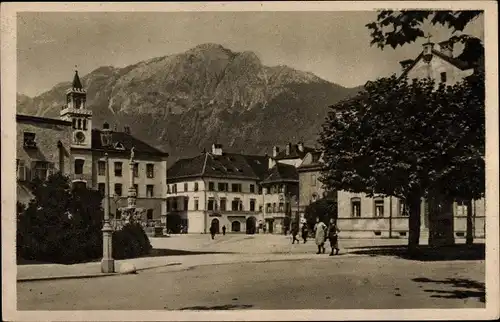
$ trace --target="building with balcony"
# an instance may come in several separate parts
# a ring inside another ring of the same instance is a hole
[[[138,207],[146,209],[144,222],[159,221],[166,216],[166,179],[168,154],[153,147],[132,135],[130,128],[125,127],[123,131],[111,130],[108,123],[104,123],[101,129],[93,128],[92,109],[86,104],[87,94],[76,71],[71,86],[66,92],[66,103],[60,111],[60,119],[51,119],[19,115],[17,116],[18,130],[17,136],[18,140],[18,178],[28,180],[34,176],[47,177],[52,171],[59,171],[70,177],[73,185],[81,185],[101,191],[104,197],[106,165],[109,169],[110,191],[110,213],[116,217],[120,217],[119,208],[126,205],[130,168],[129,162],[132,147],[135,153],[133,170]],[[20,199],[24,200],[30,198],[29,191],[26,191]],[[105,154],[108,154],[108,166],[105,161]]]
[[[219,232],[224,225],[227,232],[240,232],[253,233],[258,232],[283,233],[297,209],[298,191],[298,176],[295,166],[302,157],[311,149],[299,144],[295,145],[289,144],[281,155],[278,147],[274,147],[272,156],[258,156],[223,152],[221,144],[213,144],[211,151],[202,153],[196,157],[178,160],[168,171],[168,193],[167,206],[168,210],[167,225],[172,232],[184,231],[191,233],[208,232],[212,226]]]

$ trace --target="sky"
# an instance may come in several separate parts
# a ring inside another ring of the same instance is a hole
[[[17,92],[33,97],[50,89],[60,82],[71,81],[76,65],[80,75],[84,75],[102,66],[124,67],[148,59],[183,52],[202,43],[216,43],[236,52],[249,50],[256,53],[265,66],[286,65],[296,69],[311,72],[324,79],[348,87],[363,85],[366,81],[400,72],[399,61],[416,57],[421,50],[422,40],[395,50],[389,47],[383,50],[370,45],[370,34],[365,25],[375,20],[377,12],[371,11],[330,12],[101,12],[59,12],[19,13],[17,20]],[[449,29],[433,27],[424,29],[431,32],[433,41],[437,42],[447,39],[450,35]],[[483,38],[483,18],[469,25],[465,32]]]

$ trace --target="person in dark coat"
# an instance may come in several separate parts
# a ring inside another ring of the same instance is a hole
[[[299,242],[300,244],[298,237],[297,239],[298,232],[299,234],[299,229],[297,224],[295,224],[292,226],[292,230],[291,232],[293,240],[292,239],[292,244],[294,244],[296,240],[298,244]]]
[[[211,226],[210,228],[211,238],[214,239],[216,233],[216,229],[215,226]]]
[[[225,224],[222,228],[223,235],[225,235],[226,231],[226,229]]]
[[[331,250],[331,252],[329,256],[333,256],[335,250],[335,255],[337,255],[339,251],[338,240],[338,234],[340,231],[333,218],[331,218],[330,221],[328,228],[328,238],[330,242]]]
[[[308,234],[308,230],[307,223],[303,223],[302,229],[301,234],[302,232],[302,238],[304,242],[304,245],[307,241]]]

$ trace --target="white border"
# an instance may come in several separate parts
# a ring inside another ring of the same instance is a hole
[[[2,190],[2,299],[4,318],[8,320],[58,321],[109,320],[134,321],[173,320],[177,321],[228,320],[383,320],[441,320],[464,319],[470,316],[477,320],[498,318],[500,298],[499,281],[499,210],[498,115],[498,98],[497,3],[492,1],[456,1],[346,2],[342,1],[328,2],[308,2],[269,2],[151,3],[2,3],[1,12],[1,39],[2,43],[1,60],[2,71],[1,78],[1,93],[2,105],[1,114]],[[269,310],[190,312],[167,311],[16,311],[15,216],[15,178],[15,165],[12,151],[16,151],[15,115],[16,105],[16,13],[22,11],[45,11],[58,12],[81,11],[123,11],[285,11],[369,11],[388,8],[399,9],[448,9],[459,10],[468,9],[485,10],[486,83],[487,87],[486,110],[486,169],[487,173],[486,184],[486,309],[443,309],[367,310]]]

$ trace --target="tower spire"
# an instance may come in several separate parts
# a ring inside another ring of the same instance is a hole
[[[83,89],[83,87],[80,80],[78,73],[77,67],[75,64],[75,73],[72,85],[72,88],[79,89]]]

